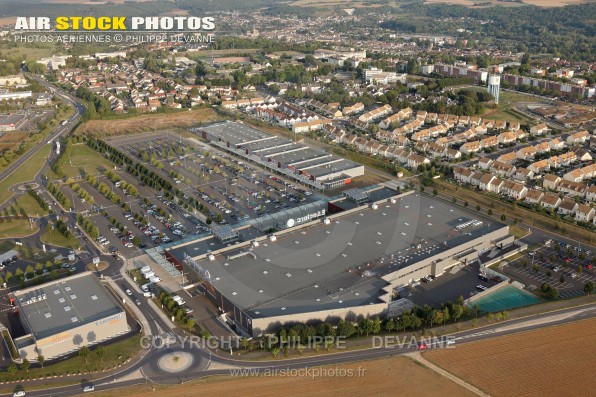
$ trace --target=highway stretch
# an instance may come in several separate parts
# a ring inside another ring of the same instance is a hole
[[[78,122],[85,110],[85,108],[79,100],[61,89],[54,86],[43,79],[30,73],[22,71],[29,78],[34,80],[45,87],[51,92],[76,109],[75,112],[67,121],[66,125],[59,124],[56,129],[47,137],[19,158],[8,167],[4,171],[0,172],[0,183],[15,171],[23,164],[33,156],[43,147],[49,143],[51,144],[55,139],[64,133],[72,130],[72,129]]]
[[[97,391],[114,390],[136,385],[151,384],[180,384],[193,380],[213,376],[239,375],[239,369],[243,369],[250,374],[252,369],[270,373],[281,370],[285,371],[304,368],[314,368],[325,365],[335,365],[358,361],[383,358],[411,353],[417,350],[416,346],[396,347],[383,347],[327,354],[312,357],[292,359],[280,359],[272,361],[245,361],[222,357],[206,349],[193,349],[175,344],[165,349],[151,349],[143,353],[145,355],[137,363],[118,374],[107,377],[89,378]],[[450,348],[456,348],[459,344],[482,340],[504,335],[596,317],[596,303],[583,306],[565,309],[504,322],[480,328],[459,332],[452,335],[457,343]],[[173,352],[186,352],[192,354],[195,360],[191,368],[176,374],[169,374],[159,369],[156,364],[161,355]],[[35,391],[28,391],[24,384],[28,396],[72,396],[82,393],[82,387],[89,382],[78,384]],[[160,330],[159,322],[151,320],[149,324],[152,332],[157,334]]]

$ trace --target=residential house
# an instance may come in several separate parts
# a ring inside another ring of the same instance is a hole
[[[497,137],[497,138],[500,144],[507,144],[515,142],[517,138],[517,136],[514,132],[508,131],[500,133]]]
[[[520,149],[516,152],[516,157],[519,159],[526,160],[530,161],[533,160],[537,152],[536,148],[532,146],[528,146]]]
[[[537,136],[539,136],[547,133],[548,131],[548,127],[545,123],[541,123],[537,125],[530,128],[530,134]]]
[[[515,172],[516,171],[516,167],[510,164],[497,161],[495,161],[491,166],[490,170],[495,174],[499,175],[501,177],[508,177],[512,176]]]
[[[453,170],[454,175],[454,179],[463,183],[471,183],[471,178],[474,174],[474,172],[469,169],[462,167],[455,167]]]
[[[359,102],[351,106],[344,107],[343,110],[343,114],[346,115],[350,115],[359,113],[364,111],[365,107],[363,103]]]
[[[514,176],[514,179],[523,182],[534,179],[534,173],[533,171],[523,167],[519,167],[521,168],[518,168]]]
[[[475,141],[471,142],[468,142],[464,144],[460,147],[460,152],[463,154],[469,155],[473,153],[475,153],[481,150],[482,148],[480,141]]]
[[[574,199],[570,198],[564,198],[561,202],[558,208],[558,213],[564,216],[569,215],[571,216],[575,214],[578,208],[578,204]]]
[[[544,176],[543,181],[543,188],[545,189],[556,190],[562,179],[558,176],[554,174],[548,174]]]
[[[590,139],[590,133],[586,130],[569,135],[567,138],[565,142],[569,145],[582,145]]]
[[[588,150],[581,148],[575,148],[571,150],[575,153],[577,159],[582,162],[588,162],[593,160],[593,158],[591,154]]]
[[[562,180],[558,187],[557,186],[558,191],[568,194],[575,197],[583,197],[587,186],[583,183],[579,182],[575,182],[564,180]]]
[[[481,158],[480,158],[477,164],[480,169],[487,170],[490,168],[493,163],[493,160],[487,157],[483,157]]]
[[[493,175],[489,173],[484,173],[486,174],[483,174],[479,181],[478,186],[479,189],[486,191],[490,191],[491,187],[491,183],[496,179],[499,179]]]
[[[434,142],[429,144],[426,150],[427,154],[428,154],[433,158],[438,158],[442,157],[445,153],[446,149],[446,147],[435,143]]]
[[[529,189],[527,194],[524,200],[527,204],[539,204],[544,196],[544,192],[540,190],[534,189]]]
[[[480,184],[482,180],[487,174],[479,171],[473,174],[470,179],[470,184],[477,187],[481,185]]]
[[[517,157],[516,152],[512,152],[514,151],[500,155],[496,160],[504,163],[508,163],[511,164],[516,161]]]
[[[428,158],[412,153],[407,159],[407,165],[412,168],[415,168],[421,165],[430,163],[430,161]]]
[[[460,159],[462,155],[459,151],[454,149],[448,148],[445,153],[444,155],[450,160]]]
[[[584,172],[580,169],[575,169],[571,171],[564,174],[563,177],[564,180],[576,182],[581,182],[584,178],[585,177]]]
[[[498,130],[502,130],[506,128],[507,126],[507,125],[506,121],[502,120],[496,120],[494,123],[494,128]]]
[[[541,204],[544,208],[550,209],[554,209],[558,208],[562,201],[558,194],[552,193],[545,193],[542,199]]]
[[[585,195],[586,201],[591,202],[592,202],[596,201],[596,185],[592,185],[586,190]]]
[[[548,143],[552,151],[553,150],[560,150],[564,149],[566,145],[564,141],[559,137],[557,137],[548,142]]]
[[[534,146],[535,150],[536,148],[536,153],[539,154],[550,152],[551,148],[548,142],[543,142]]]
[[[536,174],[544,173],[550,169],[550,165],[548,161],[549,160],[544,159],[533,163],[528,166],[527,168],[532,171]]]
[[[589,222],[593,220],[596,213],[596,211],[594,208],[587,204],[579,204],[576,212],[575,217],[576,222]]]
[[[480,143],[481,143],[482,148],[486,148],[497,147],[499,143],[497,137],[495,136],[491,136],[489,137],[488,137],[481,139]]]
[[[516,200],[520,200],[524,198],[528,193],[528,189],[523,185],[519,183],[509,180],[505,180],[501,189],[500,193],[505,195]]]

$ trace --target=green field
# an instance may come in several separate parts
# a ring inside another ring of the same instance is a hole
[[[41,148],[41,150],[18,168],[2,182],[0,182],[0,203],[3,203],[15,194],[9,190],[10,187],[16,184],[28,181],[32,181],[34,178],[44,165],[51,150],[51,145],[47,144]]]
[[[76,238],[73,235],[69,238],[64,237],[58,230],[53,230],[49,225],[48,227],[41,237],[41,241],[48,244],[67,248],[76,249],[80,248],[79,244]]]
[[[5,238],[15,238],[27,236],[34,233],[38,231],[38,227],[36,223],[31,223],[27,220],[19,219],[13,219],[9,222],[3,218],[0,222],[0,239]]]
[[[91,173],[102,172],[109,168],[113,168],[114,164],[86,145],[84,144],[74,144],[72,147],[72,154],[70,158],[66,163],[62,170],[67,177],[74,177]],[[47,175],[52,179],[58,179],[57,175],[50,170]]]
[[[488,119],[511,121],[517,121],[524,124],[528,124],[532,125],[537,124],[535,120],[516,110],[515,107],[518,103],[531,102],[538,103],[542,101],[541,99],[525,94],[506,91],[501,91],[499,99],[498,109],[494,111],[490,110],[481,117]],[[477,91],[486,91],[486,89],[482,87],[465,87],[466,90]]]
[[[28,60],[35,60],[46,57],[51,57],[54,53],[54,48],[28,48],[24,46],[18,46],[11,48],[4,48],[0,49],[0,53],[2,54],[2,57],[11,58],[20,58]]]
[[[42,216],[47,214],[47,211],[45,211],[41,208],[36,200],[27,193],[26,192],[19,196],[16,200],[13,206],[14,206],[16,210],[19,214],[23,212],[28,215],[37,217]]]

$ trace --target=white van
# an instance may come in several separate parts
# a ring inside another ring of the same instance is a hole
[[[151,271],[151,267],[149,266],[145,266],[140,269],[141,273],[146,273]]]
[[[162,281],[161,280],[160,278],[156,276],[153,276],[148,279],[150,283],[156,284]]]
[[[185,302],[183,298],[177,295],[173,295],[172,298],[175,302],[179,304],[180,306],[185,304]]]
[[[155,276],[155,273],[153,271],[149,271],[151,272],[143,273],[143,276],[147,279],[148,279]]]

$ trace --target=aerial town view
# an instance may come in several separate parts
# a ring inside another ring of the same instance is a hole
[[[343,396],[546,397],[595,396],[596,378],[590,374],[596,351],[596,0],[0,0],[0,396],[174,396],[318,396],[327,392]]]

